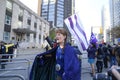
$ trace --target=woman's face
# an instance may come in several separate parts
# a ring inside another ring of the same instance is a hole
[[[56,33],[56,39],[57,43],[64,43],[65,41],[66,36],[64,36],[64,35],[60,33]]]

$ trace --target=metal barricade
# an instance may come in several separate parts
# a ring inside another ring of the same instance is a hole
[[[8,71],[12,71],[10,72],[21,70],[22,71],[23,70],[25,74],[26,72],[27,77],[24,79],[25,78],[21,78],[21,80],[29,80],[29,78],[30,68],[32,64],[31,63],[33,62],[34,58],[24,59],[26,58],[23,59],[19,58],[15,58],[11,59],[7,58],[9,59],[0,59],[0,61],[4,61],[6,62],[1,62],[0,65],[6,65],[4,66],[17,64],[21,64],[26,63],[24,64],[25,66],[26,67],[18,68],[8,68],[10,69],[6,68],[4,69],[0,69],[0,73],[1,71],[3,72]],[[9,77],[11,78],[14,77],[19,77],[19,75],[17,76],[18,75],[13,75],[7,74],[7,76],[1,75],[1,73],[0,74],[0,79],[1,77],[1,76],[10,78]],[[15,54],[0,54],[0,56],[8,56],[13,55]],[[23,56],[30,55],[37,55],[35,54],[23,54]],[[21,56],[20,53],[19,56]]]
[[[13,75],[10,74],[8,75],[0,75],[0,79],[3,78],[1,79],[6,78],[16,78],[20,80],[25,80],[25,78],[21,75],[11,74]]]

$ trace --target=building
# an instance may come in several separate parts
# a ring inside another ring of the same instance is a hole
[[[0,12],[1,12],[0,15],[0,33],[1,31],[0,37],[0,41],[10,41],[19,42],[21,46],[25,48],[30,47],[41,47],[41,46],[44,42],[44,33],[49,33],[49,29],[50,27],[49,23],[34,12],[18,0],[0,0],[0,9],[1,7]]]
[[[71,40],[71,35],[65,23],[64,24],[64,19],[70,16],[75,13],[75,0],[38,0],[38,15],[39,15],[49,22],[50,24],[50,30],[54,30],[52,29],[55,28],[63,27],[67,30],[68,34],[68,40]]]
[[[110,42],[110,37],[109,33],[110,29],[110,14],[109,7],[107,6],[103,6],[101,13],[102,11],[102,21],[103,33],[103,37],[105,42]]]
[[[120,0],[109,0],[110,4],[109,2],[110,10],[110,18],[111,26],[110,24],[111,29],[117,27],[119,27],[120,25]],[[117,40],[116,35],[115,33],[110,33],[111,39],[111,40],[113,43],[114,45],[114,43],[117,44]]]
[[[120,26],[120,0],[110,0],[110,9],[111,23],[111,27],[113,27]]]
[[[52,28],[53,27],[55,26],[56,27],[64,27],[65,26],[64,21],[64,19],[68,17],[74,13],[75,11],[74,12],[75,7],[74,9],[75,5],[75,1],[73,0],[39,0],[38,3],[39,1],[38,6],[38,14],[42,15],[40,16],[42,17],[46,20],[50,22]]]

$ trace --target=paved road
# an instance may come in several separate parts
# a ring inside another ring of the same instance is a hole
[[[17,57],[13,58],[12,62],[8,62],[5,64],[8,64],[4,66],[7,68],[3,69],[0,69],[0,75],[17,75],[22,76],[26,79],[24,80],[28,80],[28,78],[30,70],[31,67],[35,56],[40,53],[46,50],[42,49],[19,49],[18,52]],[[0,80],[19,80],[18,77],[13,79],[13,77],[11,78],[3,78],[5,79],[1,78],[3,79],[0,78]]]
[[[7,71],[1,72],[0,73],[1,74],[5,75],[6,74],[10,74],[14,73],[23,75],[23,77],[24,75],[26,80],[27,80],[28,74],[30,69],[29,66],[28,62],[30,61],[28,60],[32,60],[30,62],[30,67],[31,67],[33,61],[35,56],[36,56],[36,54],[40,53],[46,50],[42,49],[19,49],[18,52],[18,56],[15,58],[13,59],[27,59],[28,61],[24,60],[21,60],[25,63],[20,63],[16,64],[6,65],[6,69],[10,67],[10,68],[23,69],[23,68],[28,66],[27,70],[29,71],[16,71],[15,73],[15,70],[13,71],[14,70],[10,71],[5,72]],[[83,54],[82,57],[82,66],[81,71],[82,69],[81,76],[81,80],[92,80],[92,78],[90,74],[91,70],[90,66],[87,61],[87,54]],[[26,65],[25,61],[28,63]],[[105,69],[104,72],[106,71]],[[12,62],[14,62],[13,60]],[[7,78],[6,80],[8,80]],[[9,80],[11,80],[10,78]]]
[[[81,70],[82,68],[81,76],[81,80],[93,80],[93,78],[90,73],[91,73],[91,69],[89,64],[88,61],[87,57],[87,53],[85,54],[83,54],[82,57],[82,66]],[[109,69],[103,69],[103,72],[101,73],[104,73]],[[95,65],[95,67],[96,67],[96,66]]]

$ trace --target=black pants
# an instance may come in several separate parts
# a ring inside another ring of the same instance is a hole
[[[104,62],[104,68],[108,68],[108,59],[106,55],[103,60]]]
[[[96,64],[97,68],[97,72],[100,73],[102,72],[103,66],[103,61],[97,61]]]

